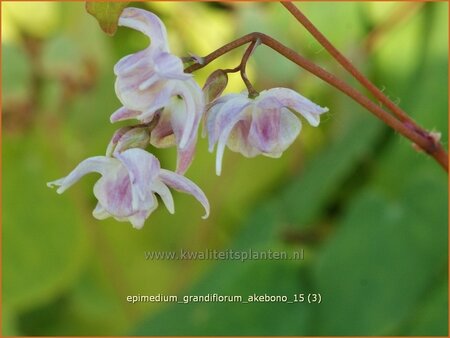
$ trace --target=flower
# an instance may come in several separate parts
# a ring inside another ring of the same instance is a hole
[[[165,26],[157,16],[150,12],[135,8],[125,8],[119,19],[119,25],[135,29],[142,32],[151,39],[151,43],[146,49],[124,57],[115,65],[114,70],[117,77],[115,85],[116,93],[123,106],[111,115],[111,122],[132,119],[136,119],[143,123],[148,123],[156,119],[160,119],[152,133],[151,144],[157,147],[166,147],[176,145],[178,150],[177,172],[184,173],[192,161],[193,154],[197,138],[197,132],[204,109],[204,101],[201,89],[190,74],[184,73],[182,59],[170,53]]]
[[[92,172],[99,172],[102,176],[96,183],[93,190],[98,202],[93,212],[94,217],[101,220],[111,216],[120,221],[130,221],[134,228],[141,229],[145,221],[158,205],[155,193],[159,195],[170,213],[174,214],[174,202],[168,186],[180,191],[193,195],[203,206],[206,212],[203,218],[207,218],[209,214],[209,203],[203,191],[191,181],[183,176],[167,170],[160,168],[160,163],[156,157],[142,149],[132,148],[119,153],[115,153],[114,157],[98,156],[89,158],[83,161],[66,177],[47,183],[49,187],[58,186],[57,193],[61,194],[86,174]]]
[[[282,153],[294,140],[301,131],[301,122],[294,113],[300,114],[313,126],[318,126],[320,121],[320,114],[327,112],[329,108],[322,108],[294,91],[286,88],[273,88],[261,92],[255,99],[249,98],[247,93],[235,94],[228,94],[214,101],[207,112],[206,121],[206,127],[209,138],[209,149],[211,153],[217,142],[216,167],[216,174],[220,175],[225,144],[234,152],[239,152],[247,157],[253,157],[260,154],[271,157],[280,157]]]

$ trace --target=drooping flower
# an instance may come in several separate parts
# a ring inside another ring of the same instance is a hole
[[[203,191],[191,181],[183,176],[167,170],[160,168],[160,163],[156,157],[142,149],[132,148],[119,153],[114,153],[115,157],[99,156],[89,158],[83,161],[66,177],[47,183],[49,187],[58,186],[57,192],[61,194],[83,176],[91,172],[97,172],[103,176],[94,185],[94,194],[98,200],[97,205],[93,212],[93,216],[98,219],[104,219],[111,216],[120,221],[130,221],[134,228],[141,229],[145,221],[153,211],[157,208],[158,204],[155,194],[159,195],[170,213],[174,213],[174,202],[168,186],[179,191],[191,194],[202,204],[206,212],[203,218],[207,218],[209,214],[209,203]]]
[[[247,93],[225,95],[214,102],[207,112],[206,125],[209,141],[209,150],[212,152],[217,142],[216,167],[216,174],[220,175],[224,150],[226,145],[233,152],[239,152],[247,157],[253,157],[260,154],[271,157],[279,157],[292,143],[301,131],[301,121],[294,113],[300,114],[313,126],[318,126],[320,121],[320,115],[328,111],[328,108],[322,108],[289,88],[273,88],[261,92],[255,99],[249,98]]]
[[[128,27],[142,32],[151,39],[151,43],[146,49],[124,57],[115,65],[114,70],[117,77],[115,85],[116,93],[123,106],[111,115],[111,122],[132,119],[136,119],[143,123],[148,123],[158,117],[159,122],[155,129],[151,142],[154,146],[159,147],[177,146],[178,150],[177,172],[184,173],[192,161],[193,153],[197,139],[198,128],[204,108],[204,101],[201,89],[190,74],[184,73],[182,59],[170,53],[165,26],[157,16],[150,12],[135,8],[125,8],[119,20],[119,25]]]

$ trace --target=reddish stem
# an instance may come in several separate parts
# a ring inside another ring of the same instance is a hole
[[[448,172],[448,161],[446,152],[439,144],[429,137],[425,137],[414,128],[415,124],[403,123],[387,112],[378,105],[340,79],[315,64],[269,36],[262,33],[254,32],[237,39],[223,46],[204,57],[202,64],[195,64],[185,69],[185,72],[189,73],[204,67],[217,58],[227,53],[232,50],[250,42],[254,42],[258,40],[301,67],[312,73],[337,89],[349,96],[376,116],[392,128],[413,142],[419,147],[431,156]],[[418,129],[422,131],[427,135],[429,134],[421,128]]]

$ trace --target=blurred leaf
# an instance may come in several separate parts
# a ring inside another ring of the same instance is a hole
[[[1,317],[2,322],[1,335],[4,336],[19,336],[19,333],[16,326],[15,313],[13,312],[2,304],[2,319]]]
[[[205,302],[203,303],[175,304],[168,306],[166,310],[145,320],[133,333],[139,335],[286,335],[299,335],[307,333],[311,325],[310,304],[262,303],[221,303]],[[184,295],[202,295],[217,293],[221,295],[240,295],[244,301],[251,295],[281,295],[289,296],[291,301],[294,293],[307,292],[307,287],[297,279],[298,266],[288,261],[236,261],[224,260],[217,263],[195,287],[179,295],[180,302]],[[277,219],[277,212],[272,205],[265,204],[264,208],[259,208],[257,214],[246,224],[250,228],[261,227],[260,232],[264,232],[264,228],[276,229]],[[252,241],[244,240],[232,246],[232,250],[244,250],[249,246],[256,250],[267,248],[267,244],[261,247],[252,245]],[[272,236],[272,242],[276,239]]]
[[[324,300],[318,312],[320,324],[315,335],[390,335],[407,317],[434,280],[446,265],[447,223],[447,195],[445,187],[438,179],[425,179],[415,176],[416,182],[411,182],[399,200],[391,200],[373,190],[367,190],[359,196],[349,206],[349,211],[342,221],[335,235],[325,244],[315,267],[316,284]]]
[[[32,133],[21,139],[7,138],[3,144],[3,209],[3,303],[16,311],[30,308],[50,299],[69,286],[78,275],[86,253],[86,235],[79,215],[76,211],[77,207],[71,200],[62,198],[53,191],[46,187],[46,182],[59,176],[60,172],[55,167],[56,163],[47,145],[40,134]]]
[[[1,67],[2,71],[2,96],[4,100],[13,99],[24,99],[28,98],[31,87],[31,66],[26,54],[22,47],[13,45],[5,44],[2,43],[2,63]]]
[[[347,114],[349,118],[344,121],[344,126],[338,123],[343,131],[334,139],[330,139],[325,149],[316,155],[294,182],[289,185],[279,198],[285,213],[285,221],[303,228],[313,225],[315,218],[321,214],[325,205],[329,202],[330,196],[339,193],[339,189],[361,162],[370,158],[372,147],[383,131],[383,125],[364,111],[345,111],[336,114]],[[341,117],[334,116],[339,121]]]
[[[424,304],[422,304],[416,314],[411,318],[411,322],[407,323],[411,326],[401,335],[420,336],[448,336],[448,281],[446,277],[445,282],[438,288],[431,293],[429,298],[427,298]]]
[[[128,4],[130,2],[96,2],[86,1],[86,8],[87,12],[95,17],[99,23],[103,31],[109,35],[114,35],[117,29],[118,23],[119,18],[123,10]]]

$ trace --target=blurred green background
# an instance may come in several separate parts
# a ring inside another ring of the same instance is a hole
[[[113,38],[103,33],[94,18],[85,12],[84,3],[2,2],[2,161],[3,165],[2,308],[3,335],[448,335],[448,240],[447,174],[430,158],[414,151],[409,143],[344,95],[261,45],[249,63],[249,76],[258,90],[279,86],[294,88],[318,104],[331,108],[317,129],[305,124],[301,136],[278,160],[262,157],[248,159],[226,150],[221,178],[214,175],[215,154],[208,153],[205,139],[199,141],[194,163],[186,175],[203,189],[211,202],[211,216],[202,221],[202,209],[192,197],[174,192],[177,213],[171,216],[163,206],[153,213],[141,231],[113,220],[96,221],[91,214],[96,202],[91,189],[98,177],[91,174],[61,196],[46,187],[46,182],[64,176],[86,157],[103,154],[116,125],[109,124],[109,115],[121,105],[114,94],[113,64],[121,57],[144,48],[149,41],[137,32],[121,27]],[[323,33],[384,92],[426,128],[441,131],[445,148],[448,141],[448,3],[421,3],[321,2],[298,4]],[[204,55],[236,37],[255,30],[267,33],[352,84],[356,85],[279,3],[154,3],[131,3],[156,12],[167,25],[172,50],[178,55]],[[322,293],[322,304],[127,303],[126,295],[203,295],[209,293],[245,296],[253,293],[291,296],[309,292]],[[145,251],[158,250],[216,250],[305,250],[304,261],[145,261]],[[194,75],[201,85],[214,69],[236,67],[244,50],[240,49],[216,61]],[[175,169],[175,150],[148,149],[158,156],[164,168]],[[227,92],[237,92],[244,88],[237,74],[232,76]]]

